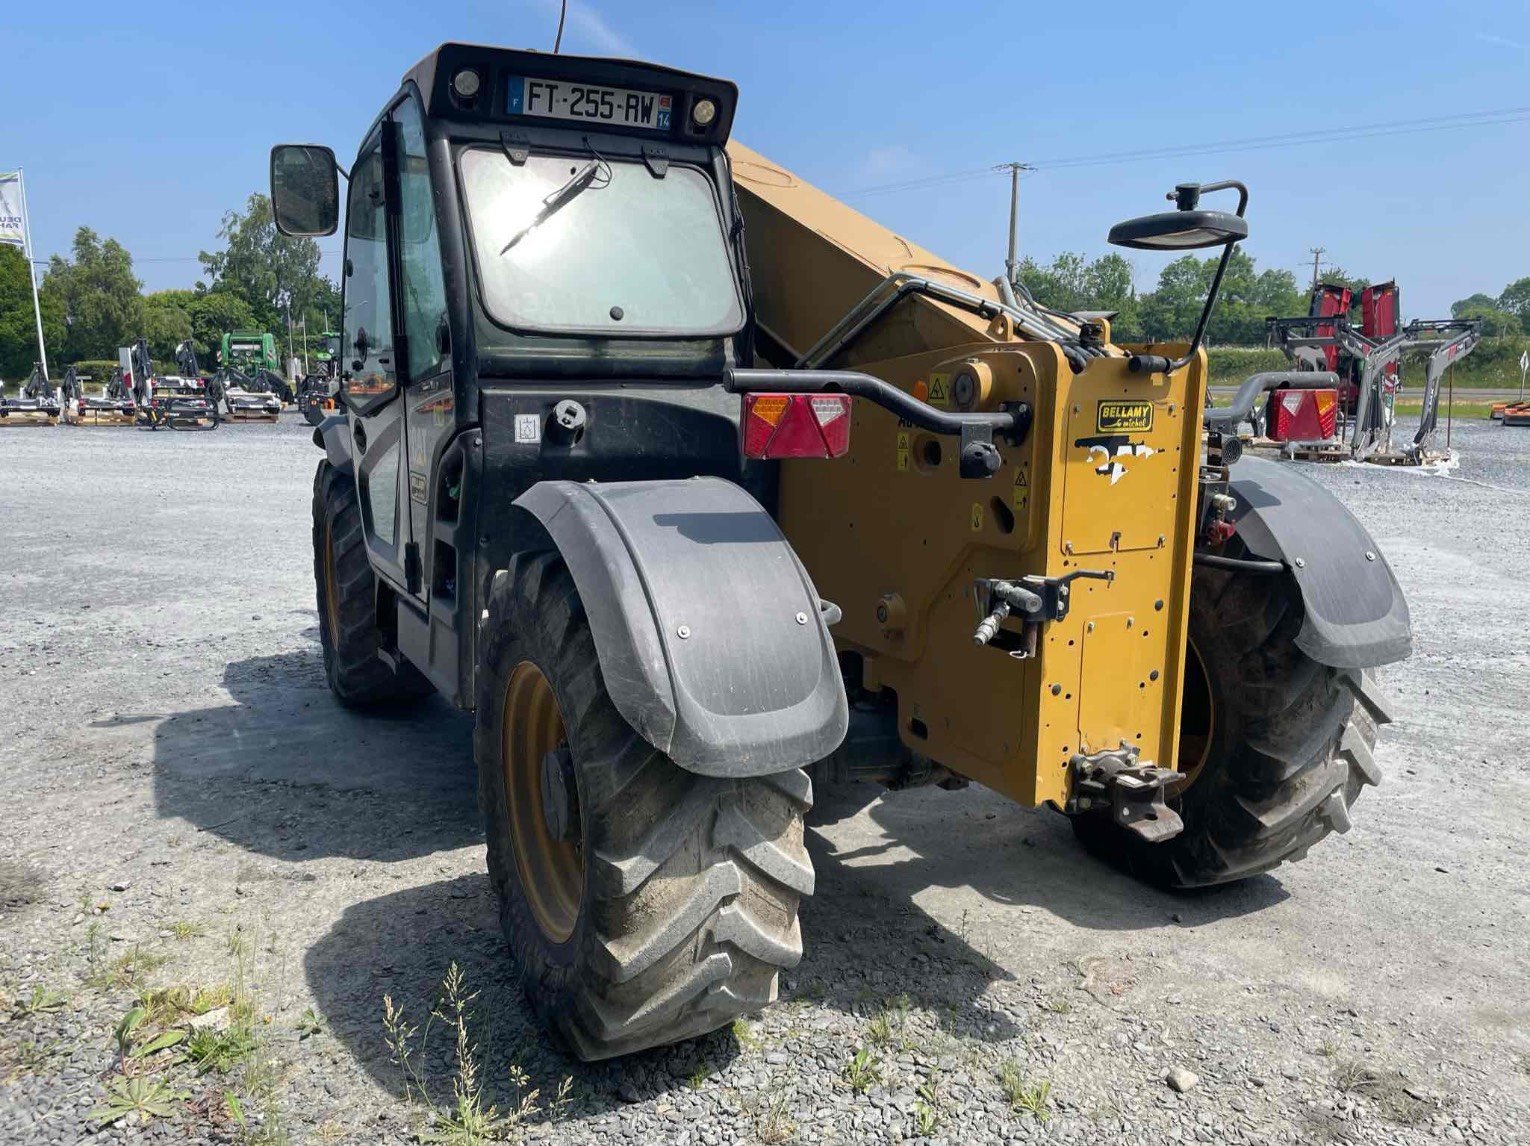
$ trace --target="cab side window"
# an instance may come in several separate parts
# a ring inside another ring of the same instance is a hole
[[[356,163],[351,178],[347,215],[342,360],[343,393],[349,405],[359,413],[373,408],[396,389],[387,251],[387,217],[383,162],[380,148],[375,141]],[[397,434],[389,440],[379,440],[360,463],[359,487],[374,539],[386,546],[395,546],[397,537],[399,453]]]
[[[393,363],[391,309],[386,246],[387,226],[383,166],[380,147],[374,146],[355,164],[350,185],[347,221],[344,328],[345,392],[354,403],[365,403],[393,389],[396,379]]]
[[[414,100],[408,98],[395,109],[393,119],[397,126],[400,206],[400,241],[398,255],[403,321],[407,345],[407,378],[412,381],[429,377],[445,367],[449,343],[445,283],[426,150],[426,138],[421,114]]]

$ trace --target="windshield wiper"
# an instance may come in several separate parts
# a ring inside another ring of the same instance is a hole
[[[528,234],[592,185],[601,166],[600,159],[592,159],[563,185],[547,196],[531,221],[512,236],[499,253],[504,255]]]

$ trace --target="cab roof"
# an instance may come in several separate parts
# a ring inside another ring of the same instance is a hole
[[[650,63],[448,42],[426,55],[404,75],[404,83],[415,82],[423,98],[427,116],[471,122],[556,128],[560,126],[607,131],[668,142],[723,146],[728,138],[737,101],[738,89],[732,82]],[[515,114],[510,111],[510,93],[519,79],[551,80],[672,96],[675,108],[667,130],[580,119]],[[476,73],[480,86],[472,97],[463,97],[453,85],[453,78],[466,69]],[[707,124],[697,123],[692,111],[701,100],[711,100],[717,111]]]

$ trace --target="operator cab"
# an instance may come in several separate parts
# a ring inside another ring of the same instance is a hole
[[[344,222],[343,315],[338,372],[348,451],[354,462],[369,556],[386,592],[400,599],[398,644],[450,696],[467,701],[469,651],[458,638],[476,619],[485,578],[528,544],[528,517],[511,504],[537,481],[608,481],[718,476],[740,484],[768,505],[774,497],[774,468],[742,458],[739,397],[721,386],[728,369],[753,362],[749,293],[726,145],[738,97],[734,84],[655,65],[447,43],[419,61],[365,135],[349,171],[343,214],[334,153],[326,147],[287,144],[271,151],[272,197],[277,226],[289,236],[331,235]]]
[[[480,373],[510,379],[537,373],[586,377],[718,375],[724,362],[750,356],[737,342],[747,323],[747,298],[725,151],[737,95],[733,84],[648,64],[445,44],[410,70],[397,97],[370,130],[350,173],[346,235],[346,350],[364,366],[347,370],[377,389],[440,365],[447,349],[470,344]],[[289,234],[329,234],[339,219],[331,156],[325,148],[282,147],[273,151],[273,192],[279,225]],[[386,343],[390,285],[399,287],[405,362],[381,361]],[[388,217],[397,217],[396,283],[386,283]]]

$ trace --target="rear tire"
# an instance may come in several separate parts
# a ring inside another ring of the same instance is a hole
[[[334,695],[348,707],[369,708],[386,704],[416,701],[434,691],[430,683],[414,666],[401,659],[396,669],[378,655],[390,645],[377,625],[376,576],[369,564],[355,479],[322,460],[315,474],[313,501],[313,546],[320,633],[326,676]]]
[[[534,1010],[580,1059],[593,1061],[667,1044],[718,1029],[776,999],[778,972],[801,960],[798,903],[813,891],[814,875],[804,842],[803,815],[811,804],[811,784],[803,771],[732,781],[688,773],[640,737],[620,715],[606,691],[591,631],[571,575],[556,553],[518,555],[493,581],[483,630],[475,738],[489,874],[499,902],[502,926]],[[574,829],[550,847],[542,810],[544,770],[535,770],[536,754],[565,749],[572,761]],[[537,676],[554,712],[529,716],[520,683]]]
[[[1381,773],[1372,756],[1378,728],[1387,718],[1370,673],[1319,664],[1294,643],[1304,621],[1299,589],[1289,576],[1244,575],[1197,569],[1193,582],[1179,768],[1192,776],[1173,803],[1185,823],[1182,833],[1156,846],[1113,824],[1107,815],[1085,814],[1072,819],[1075,832],[1090,851],[1142,879],[1167,888],[1184,889],[1237,881],[1304,857],[1313,844],[1350,826],[1349,810],[1364,785],[1380,783]]]

